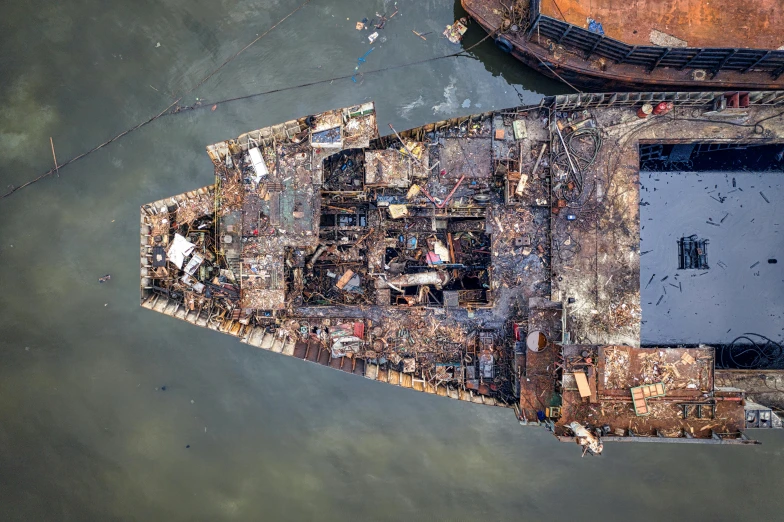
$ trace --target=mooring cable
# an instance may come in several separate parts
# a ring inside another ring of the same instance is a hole
[[[13,187],[1,197],[5,198],[19,190],[31,185],[44,178],[50,176],[55,172],[59,173],[59,169],[83,158],[90,154],[99,150],[130,133],[156,120],[166,114],[186,96],[202,85],[227,65],[277,27],[286,20],[311,2],[311,0],[305,0],[304,2],[277,22],[272,26],[234,54],[228,58],[216,68],[189,89],[183,93],[169,105],[157,114],[146,120],[124,131],[112,138],[89,150],[72,158],[50,170],[42,175],[27,182],[17,187]]]
[[[179,114],[185,112],[254,98],[270,94],[348,79],[356,75],[355,71],[349,74],[343,75],[321,80],[317,80],[296,85],[277,88],[265,91],[222,100],[214,102],[210,105],[204,105],[181,108],[171,111],[184,96],[190,93],[205,82],[222,68],[292,15],[310,2],[311,0],[306,1],[234,55],[225,61],[216,69],[159,113],[97,146],[57,166],[62,168],[77,161],[140,128],[164,116]],[[471,57],[467,53],[496,34],[497,30],[490,33],[473,45],[465,49],[444,55],[366,71],[363,75],[373,74],[455,57]],[[54,168],[41,175],[17,187],[13,187],[0,197],[3,199],[55,173]]]

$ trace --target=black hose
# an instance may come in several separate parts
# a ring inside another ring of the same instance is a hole
[[[730,344],[718,348],[718,366],[725,368],[750,369],[773,368],[784,368],[784,346],[761,334],[746,333],[735,338]]]
[[[560,143],[556,141],[556,150],[552,158],[553,163],[559,166],[563,171],[568,172],[567,182],[575,184],[573,191],[561,186],[556,195],[558,199],[563,199],[569,204],[578,203],[581,199],[584,191],[585,171],[594,164],[602,145],[602,138],[597,128],[585,128],[574,131],[565,139],[566,151]],[[579,143],[585,143],[589,143],[587,153],[579,147]],[[571,168],[574,163],[574,169]]]

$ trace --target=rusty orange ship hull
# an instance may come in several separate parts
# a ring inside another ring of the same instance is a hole
[[[726,0],[717,0],[708,4],[694,0],[652,0],[628,2],[622,5],[608,0],[583,1],[579,0],[522,0],[508,7],[498,0],[461,0],[463,7],[474,20],[492,35],[501,51],[508,52],[527,65],[578,90],[644,91],[654,88],[669,90],[767,90],[784,89],[784,37],[778,29],[784,25],[784,16],[775,0],[754,0],[754,9],[743,6],[745,13],[739,13],[740,6]],[[518,17],[510,16],[510,7],[517,8]]]

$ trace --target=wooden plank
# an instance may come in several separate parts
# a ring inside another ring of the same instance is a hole
[[[574,375],[580,395],[583,398],[591,396],[591,393],[586,374],[583,372],[575,372]]]
[[[336,284],[336,288],[342,289],[346,286],[351,279],[353,277],[354,273],[351,269],[347,269],[346,271]]]

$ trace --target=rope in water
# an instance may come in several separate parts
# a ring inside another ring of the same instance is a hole
[[[342,80],[350,79],[356,76],[356,72],[325,79],[313,81],[291,86],[282,87],[218,101],[209,104],[184,107],[179,107],[176,111],[171,111],[168,115],[172,115],[187,111],[203,109],[239,101],[251,99],[262,96],[290,90],[294,90],[311,86]],[[359,74],[363,76],[422,64],[454,57],[470,57],[466,53],[493,35],[489,34],[480,41],[468,48],[454,53],[396,65],[389,66],[367,71]]]
[[[326,79],[313,81],[291,86],[282,87],[265,91],[218,101],[211,104],[187,107],[180,107],[176,104],[187,95],[203,84],[221,69],[295,13],[312,1],[307,0],[239,51],[225,61],[218,67],[160,112],[148,119],[128,129],[95,147],[58,165],[58,170],[71,164],[141,128],[164,116],[179,114],[185,112],[254,98],[279,92],[298,89],[336,81],[349,79],[356,75],[355,71],[351,73]],[[444,55],[367,71],[362,75],[369,75],[455,57],[471,57],[467,53],[488,39],[494,36],[497,31],[493,31],[477,42],[469,47],[460,51]],[[56,169],[53,168],[41,175],[17,187],[13,187],[0,197],[3,199],[55,173]],[[177,106],[175,110],[171,109]]]
[[[189,89],[183,93],[169,105],[157,114],[142,122],[124,131],[110,139],[91,149],[79,155],[74,157],[43,174],[17,187],[13,187],[1,197],[5,198],[16,192],[33,184],[51,175],[55,172],[59,173],[59,169],[77,161],[105,147],[113,142],[154,121],[166,114],[182,100],[186,96],[202,85],[227,65],[277,27],[286,20],[311,2],[311,0],[306,0],[292,11],[233,55],[228,58],[216,68]]]

